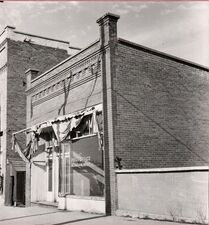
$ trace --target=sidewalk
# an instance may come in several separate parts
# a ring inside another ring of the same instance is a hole
[[[95,214],[91,214],[82,212],[72,212],[60,210],[52,208],[48,208],[36,206],[26,208],[14,207],[8,207],[0,206],[0,225],[66,225],[70,224],[71,225],[180,225],[180,223],[168,222],[148,220],[141,220],[124,217],[108,216]],[[183,224],[186,225],[188,224]]]

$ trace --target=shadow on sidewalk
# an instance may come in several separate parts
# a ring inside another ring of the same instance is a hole
[[[51,212],[45,213],[36,214],[24,216],[15,217],[11,218],[1,219],[0,222],[10,220],[14,220],[23,218],[32,217],[44,215],[58,213],[56,210],[55,212]]]
[[[74,223],[82,221],[91,220],[100,218],[107,217],[106,215],[101,215],[103,216],[97,216],[85,218],[73,220],[63,222],[59,223],[51,224],[54,225],[63,225],[71,223]]]

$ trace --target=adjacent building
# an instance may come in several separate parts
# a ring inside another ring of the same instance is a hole
[[[117,23],[119,16],[109,13],[97,20],[100,31],[100,38],[77,53],[69,57],[43,73],[34,65],[26,71],[27,81],[27,129],[21,130],[13,135],[13,142],[14,146],[26,163],[26,206],[33,202],[57,202],[59,209],[78,210],[120,215],[133,215],[137,217],[164,219],[205,223],[208,218],[208,74],[208,68],[131,42],[117,37]],[[27,144],[23,153],[18,143],[18,136],[21,132],[27,135]]]
[[[12,142],[11,144],[12,133],[26,127],[26,95],[25,91],[26,87],[26,78],[24,73],[26,69],[30,68],[32,66],[39,69],[40,74],[47,70],[66,58],[71,54],[69,42],[62,41],[38,36],[17,31],[14,27],[7,26],[0,35],[0,178],[1,176],[0,183],[1,188],[0,191],[0,203],[8,205],[24,203],[25,164],[19,156],[19,155],[12,150]],[[23,144],[25,141],[23,138],[22,140]]]

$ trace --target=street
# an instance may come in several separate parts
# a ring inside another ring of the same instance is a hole
[[[51,208],[36,206],[26,208],[22,207],[10,207],[0,206],[0,225],[68,225],[66,224],[84,225],[137,225],[179,225],[180,223],[169,222],[138,219],[126,217],[106,216],[105,215],[93,214],[82,212],[74,212],[59,210],[55,208]],[[183,225],[188,225],[187,223]]]

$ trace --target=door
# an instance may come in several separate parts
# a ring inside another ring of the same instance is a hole
[[[16,188],[16,198],[17,206],[20,205],[25,205],[25,171],[17,171],[16,174],[17,178],[16,176],[17,179]]]
[[[47,164],[47,197],[47,201],[53,202],[57,202],[58,198],[58,160],[54,153],[50,155],[49,156]]]

